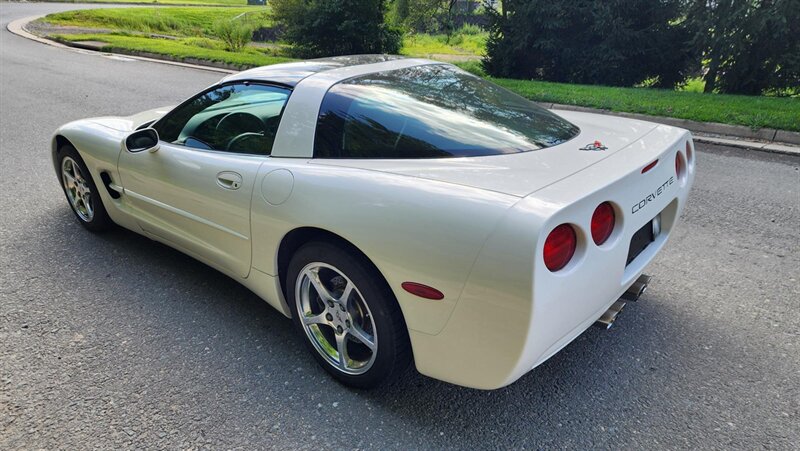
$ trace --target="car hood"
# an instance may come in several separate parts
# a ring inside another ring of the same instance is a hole
[[[126,132],[132,131],[141,125],[147,122],[159,119],[174,107],[170,106],[145,111],[126,117],[115,117],[111,116],[91,118],[86,120],[106,127],[117,131]]]
[[[393,160],[375,159],[312,160],[312,164],[350,167],[391,173],[470,186],[522,197],[565,178],[611,156],[640,139],[659,125],[649,122],[604,115],[566,111],[552,111],[579,127],[581,131],[577,137],[559,145],[535,151],[502,155],[458,158]],[[607,150],[579,150],[596,141],[600,141]]]

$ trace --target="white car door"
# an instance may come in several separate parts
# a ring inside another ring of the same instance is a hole
[[[251,264],[250,204],[258,169],[269,157],[280,117],[290,91],[284,88],[247,82],[224,85],[211,89],[185,102],[153,125],[160,137],[159,147],[153,152],[122,152],[118,165],[124,192],[123,200],[136,216],[144,231],[232,275],[247,277]]]

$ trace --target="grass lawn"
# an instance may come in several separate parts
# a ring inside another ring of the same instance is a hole
[[[731,95],[725,94],[706,94],[695,92],[675,91],[644,88],[624,88],[584,85],[577,85],[527,80],[497,79],[492,78],[493,82],[533,100],[606,109],[613,111],[648,114],[701,121],[743,125],[755,128],[764,127],[796,131],[800,131],[800,98]]]
[[[267,10],[263,7],[244,7],[224,8],[214,7],[168,7],[146,8],[101,9],[73,11],[58,13],[49,15],[43,20],[51,24],[61,26],[71,26],[85,28],[99,28],[125,32],[138,32],[167,34],[174,36],[194,36],[209,35],[214,22],[221,19],[231,19],[241,16],[269,27],[270,22],[266,14]]]
[[[188,58],[220,62],[244,68],[274,64],[282,62],[291,61],[291,59],[275,55],[268,49],[261,49],[253,47],[248,47],[238,52],[232,52],[224,50],[222,42],[202,37],[188,37],[177,39],[156,39],[148,37],[112,34],[72,34],[52,36],[58,40],[65,41],[99,41],[108,43],[108,46],[103,48],[104,51],[123,53],[138,52],[146,52],[166,56],[176,60],[182,60]]]
[[[122,53],[146,52],[165,56],[169,59],[180,60],[188,58],[220,62],[243,68],[278,63],[292,60],[284,56],[282,47],[267,48],[250,46],[239,52],[229,52],[211,33],[212,24],[219,19],[236,17],[243,14],[249,20],[268,26],[270,22],[263,7],[171,7],[163,8],[108,9],[77,11],[52,14],[41,20],[58,26],[74,26],[83,29],[101,28],[114,31],[109,34],[96,33],[86,34],[61,34],[54,37],[63,41],[91,40],[109,43],[104,50]],[[601,108],[616,111],[749,126],[753,128],[766,127],[800,132],[800,98],[788,98],[708,94],[702,94],[702,80],[694,80],[683,92],[645,88],[621,88],[566,84],[528,80],[492,79],[496,83],[535,101]],[[481,55],[485,46],[486,32],[466,27],[453,34],[448,42],[445,36],[416,34],[406,37],[401,53],[411,56],[446,55]],[[483,75],[479,61],[467,61],[456,64],[476,74]],[[152,33],[174,36],[178,39],[168,39],[148,36],[141,33]]]
[[[45,2],[80,3],[109,3],[132,4],[174,5],[217,6],[247,6],[247,0],[149,0],[151,1],[145,0],[33,0],[36,1]]]
[[[403,43],[400,53],[404,55],[415,56],[420,56],[440,54],[453,55],[472,55],[481,56],[484,54],[486,42],[488,36],[488,32],[468,33],[457,32],[448,40],[446,35],[413,34],[405,37]]]

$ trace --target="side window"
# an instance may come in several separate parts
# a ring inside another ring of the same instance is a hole
[[[291,91],[287,89],[261,84],[242,83],[222,86],[205,92],[179,106],[153,125],[163,141],[194,148],[247,154],[270,155],[282,113]]]

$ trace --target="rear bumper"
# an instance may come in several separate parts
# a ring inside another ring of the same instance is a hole
[[[694,157],[690,161],[683,177],[676,177],[675,152],[684,152],[689,132],[669,127],[658,127],[651,133],[622,151],[570,177],[534,193],[517,204],[486,243],[448,323],[437,336],[410,331],[416,364],[421,373],[456,384],[483,389],[493,389],[508,385],[559,351],[595,322],[636,280],[668,240],[685,205],[695,172]],[[565,268],[554,273],[546,269],[541,258],[544,238],[554,227],[569,222],[577,232],[579,245],[575,255]],[[614,204],[617,221],[614,231],[606,243],[597,247],[591,239],[590,230],[591,215],[596,206],[605,201]],[[632,235],[660,213],[661,233],[632,261],[626,265]],[[657,158],[660,162],[643,175],[642,168]]]

